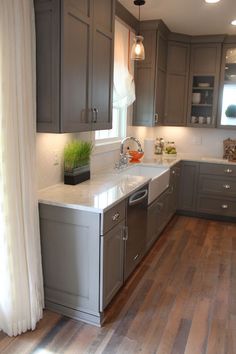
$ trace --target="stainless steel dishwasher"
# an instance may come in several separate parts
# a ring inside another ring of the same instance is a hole
[[[124,277],[125,281],[131,273],[142,258],[144,254],[145,248],[147,217],[148,193],[148,185],[146,185],[134,193],[128,198],[127,203],[127,233],[125,239],[125,258]]]

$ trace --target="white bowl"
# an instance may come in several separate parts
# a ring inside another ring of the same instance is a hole
[[[208,87],[211,85],[208,83],[198,83],[198,86],[201,87]]]

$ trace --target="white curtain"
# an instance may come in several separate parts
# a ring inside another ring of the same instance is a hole
[[[17,335],[30,329],[34,329],[38,320],[42,317],[43,297],[43,288],[37,202],[36,180],[35,123],[35,40],[33,0],[0,0],[0,328],[10,336]]]
[[[113,99],[113,108],[121,108],[130,106],[134,102],[135,98],[135,87],[133,75],[129,71],[128,62],[129,64],[129,31],[127,27],[120,22],[121,21],[115,20],[115,31],[114,54],[114,76]]]

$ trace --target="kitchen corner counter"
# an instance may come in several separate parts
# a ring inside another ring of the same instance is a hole
[[[66,185],[62,183],[40,190],[38,194],[39,202],[45,204],[87,211],[98,213],[103,213],[118,203],[131,195],[132,193],[146,184],[150,181],[150,177],[123,175],[122,176],[115,172],[96,174],[89,180],[80,184],[74,185]]]
[[[177,163],[181,161],[190,161],[199,162],[204,163],[202,162],[209,163],[221,164],[230,165],[236,165],[236,163],[222,158],[213,157],[196,155],[195,154],[183,153],[179,153],[175,156],[171,156],[169,157],[161,155],[153,155],[153,158],[149,159],[143,159],[142,163],[146,165],[158,165],[162,166],[171,167]]]
[[[39,203],[58,206],[87,211],[99,213],[103,213],[121,201],[128,197],[134,192],[149,182],[152,178],[141,176],[128,175],[128,167],[127,169],[127,174],[117,172],[113,169],[94,174],[90,180],[74,186],[70,185],[66,185],[62,183],[40,190],[38,194],[39,199]],[[140,165],[151,166],[161,166],[170,168],[180,161],[192,161],[204,163],[209,163],[231,165],[236,164],[223,159],[211,157],[203,157],[198,155],[186,154],[177,154],[177,156],[170,157],[154,155],[153,158],[149,159],[144,158]]]

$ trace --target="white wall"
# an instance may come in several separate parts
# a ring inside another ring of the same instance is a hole
[[[175,127],[159,127],[155,128],[135,127],[129,125],[127,135],[132,135],[140,139],[143,144],[144,138],[155,138],[158,136],[162,137],[167,141],[175,141],[178,152],[196,154],[207,157],[217,157],[222,158],[223,152],[223,140],[229,138],[236,139],[236,131],[224,130],[218,129]],[[37,152],[38,174],[38,189],[45,188],[51,185],[59,183],[63,181],[63,150],[66,143],[76,138],[94,141],[94,132],[73,134],[55,134],[37,133]],[[112,168],[119,157],[119,145],[114,147],[110,147],[108,152],[106,148],[95,149],[92,155],[91,162],[91,172],[94,173],[108,168]]]
[[[59,183],[63,181],[63,151],[66,144],[70,141],[74,139],[80,139],[85,140],[94,141],[94,132],[87,132],[89,133],[71,134],[54,134],[38,133],[36,142],[37,148],[37,165],[38,185],[38,189],[46,188],[47,187]],[[112,148],[110,147],[108,152],[104,147],[99,149],[94,149],[91,159],[91,172],[95,173],[101,170],[114,166],[119,157],[119,144]]]
[[[153,128],[137,127],[128,127],[128,134],[134,136],[138,138],[143,142],[145,138],[150,138],[163,137],[165,141],[173,141],[176,143],[177,151],[180,153],[188,153],[195,154],[207,157],[213,157],[222,158],[223,154],[223,141],[229,137],[232,139],[236,139],[236,130],[232,131],[219,129],[201,128],[173,127],[157,127]]]

